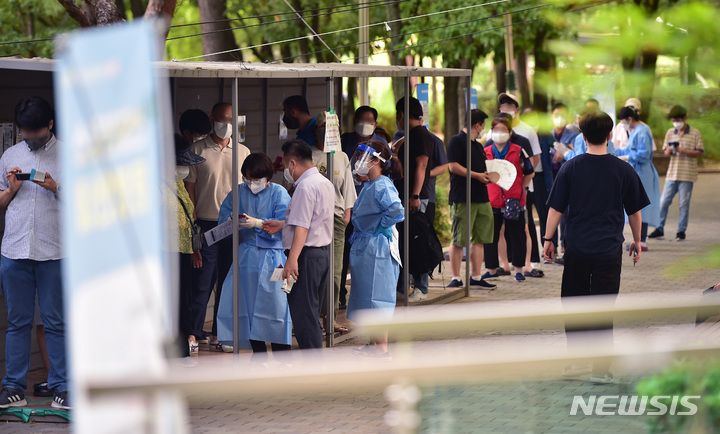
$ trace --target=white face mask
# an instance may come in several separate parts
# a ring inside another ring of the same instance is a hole
[[[503,132],[492,132],[491,137],[494,143],[499,144],[503,144],[508,142],[510,136],[509,133]]]
[[[231,124],[227,123],[221,123],[216,121],[214,124],[214,131],[215,135],[222,139],[227,139],[231,137],[232,131]]]
[[[267,178],[261,178],[263,179],[247,182],[248,186],[252,193],[256,195],[258,194],[266,188],[267,184]]]
[[[367,177],[368,174],[371,167],[369,166],[367,161],[359,163],[358,164],[353,172],[356,175],[363,177]]]
[[[188,166],[177,166],[175,171],[176,177],[177,179],[182,180],[186,178],[190,173],[190,167]]]
[[[682,130],[685,124],[683,123],[685,122],[672,122],[673,125],[676,130]]]
[[[567,125],[565,118],[561,116],[555,116],[557,117],[553,117],[553,125],[557,128],[561,128]]]
[[[207,136],[205,135],[203,136],[193,137],[192,139],[192,143],[195,143],[204,140]]]
[[[368,137],[372,135],[374,133],[375,127],[373,124],[365,123],[356,123],[355,126],[355,131],[359,136],[364,137]]]
[[[630,130],[630,126],[629,123],[625,122],[621,122],[620,124],[622,128],[626,131],[628,131]]]
[[[292,174],[288,168],[285,168],[284,171],[284,178],[288,183],[293,184],[295,183],[295,179],[294,179]]]

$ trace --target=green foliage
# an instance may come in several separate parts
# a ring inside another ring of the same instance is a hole
[[[717,431],[720,426],[720,360],[715,359],[681,360],[659,374],[643,378],[636,386],[635,391],[639,396],[701,396],[698,407],[698,415],[692,416],[672,415],[668,414],[660,416],[648,416],[647,422],[651,433],[678,432],[692,429],[696,432],[706,432]],[[671,399],[660,399],[659,401],[669,406]]]
[[[436,210],[434,223],[434,227],[441,244],[445,246],[450,244],[452,237],[452,226],[449,211],[449,173],[445,172],[436,178]]]
[[[64,31],[72,30],[78,28],[77,23],[68,16],[62,6],[55,0],[2,0],[0,4],[0,43],[30,40],[51,38]],[[32,43],[0,45],[0,56],[45,57],[52,57],[54,49],[52,40]]]
[[[681,259],[672,264],[667,266],[664,270],[665,277],[672,278],[683,278],[690,273],[700,270],[715,270],[720,269],[720,245],[713,245],[705,251],[695,255]]]

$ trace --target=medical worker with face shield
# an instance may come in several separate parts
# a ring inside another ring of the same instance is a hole
[[[353,174],[357,181],[364,181],[364,185],[353,208],[352,220],[354,231],[351,238],[350,265],[352,281],[346,316],[352,321],[357,321],[358,312],[367,309],[377,309],[392,318],[396,302],[396,290],[400,263],[397,231],[393,227],[404,220],[404,209],[392,179],[403,177],[400,161],[392,156],[387,146],[377,140],[371,140],[364,143],[359,144],[351,160]],[[376,358],[388,358],[387,335],[372,344],[354,350],[355,354],[365,357]]]
[[[246,158],[241,169],[244,183],[240,184],[238,191],[241,239],[237,269],[231,269],[224,282],[218,310],[218,341],[231,345],[233,337],[233,298],[232,277],[234,272],[239,272],[239,347],[254,350],[253,360],[261,362],[268,358],[266,342],[270,342],[273,353],[290,349],[292,341],[290,313],[286,294],[281,290],[282,282],[270,282],[271,276],[276,268],[285,264],[286,258],[283,252],[281,232],[270,236],[261,229],[264,220],[284,220],[290,197],[282,186],[269,182],[273,174],[273,164],[269,157],[261,153],[253,153]],[[221,206],[218,223],[222,224],[232,217],[232,192],[227,195]]]

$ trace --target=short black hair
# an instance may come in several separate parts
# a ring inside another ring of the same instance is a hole
[[[474,109],[472,110],[471,111],[471,127],[476,124],[480,124],[486,120],[489,116],[483,111],[478,109]]]
[[[496,118],[504,118],[508,120],[512,125],[513,120],[513,116],[510,114],[501,112],[496,115]]]
[[[683,107],[679,105],[674,105],[671,109],[668,115],[669,120],[670,119],[675,118],[683,118],[687,116],[687,110]]]
[[[176,154],[181,151],[183,151],[191,146],[189,142],[183,135],[175,133],[174,136],[175,152]]]
[[[638,121],[640,118],[636,109],[630,106],[626,106],[628,107],[623,107],[618,113],[618,114],[617,118],[622,120],[625,119],[630,118],[634,120],[634,121]]]
[[[15,122],[18,127],[34,131],[49,127],[50,122],[54,119],[54,112],[52,107],[45,99],[36,96],[23,99],[15,106]]]
[[[505,96],[499,99],[499,105],[507,104],[511,104],[515,106],[515,107],[519,107],[519,103],[515,100],[512,98],[508,96]]]
[[[581,117],[578,123],[580,129],[586,140],[589,144],[598,145],[602,144],[606,140],[613,129],[614,125],[612,118],[605,112],[598,110],[591,110],[581,116]]]
[[[232,104],[227,102],[218,102],[212,107],[211,111],[211,115],[216,116],[218,110],[219,110],[225,107],[232,107]]]
[[[312,148],[304,141],[300,139],[292,139],[284,142],[281,148],[284,156],[289,158],[293,158],[297,160],[306,162],[308,161],[312,162]]]
[[[409,117],[413,119],[420,119],[423,115],[423,111],[422,106],[418,99],[410,96],[409,103],[409,111],[410,109]],[[396,113],[404,113],[405,109],[405,96],[397,101],[396,106]]]
[[[274,173],[273,164],[272,160],[264,153],[252,153],[247,156],[241,168],[241,172],[244,177],[252,179],[258,179],[267,178],[268,180],[272,178]]]
[[[286,98],[283,103],[283,107],[290,109],[295,109],[303,113],[309,114],[309,109],[307,101],[303,96],[299,95],[293,95]]]
[[[208,115],[203,110],[197,109],[188,109],[180,116],[179,123],[179,129],[182,134],[186,130],[193,134],[208,135],[211,129],[211,124]]]
[[[377,121],[378,117],[378,113],[376,109],[372,107],[368,106],[361,106],[356,109],[354,116],[354,120],[357,121],[363,114],[367,112],[371,112],[373,115],[375,121]]]

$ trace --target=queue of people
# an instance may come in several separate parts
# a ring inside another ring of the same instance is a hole
[[[356,320],[361,311],[371,309],[391,318],[398,298],[421,301],[427,298],[430,273],[411,273],[413,292],[406,295],[400,269],[417,259],[418,251],[402,257],[404,237],[405,199],[411,216],[421,213],[432,223],[435,219],[435,177],[450,172],[449,200],[452,234],[449,256],[452,278],[447,287],[464,287],[460,274],[464,248],[471,268],[470,288],[496,290],[498,278],[509,275],[517,282],[543,277],[540,262],[564,264],[568,281],[585,279],[599,270],[587,262],[588,255],[606,255],[609,282],[614,286],[619,275],[615,247],[624,220],[632,225],[633,241],[627,249],[636,255],[649,250],[645,240],[663,237],[669,207],[675,195],[680,194],[680,220],[675,239],[685,240],[693,182],[697,180],[697,158],[703,151],[701,132],[687,123],[687,110],[675,105],[667,117],[673,124],[664,137],[663,151],[671,159],[661,199],[658,174],[652,162],[654,145],[650,128],[640,120],[640,101],[631,98],[618,113],[616,127],[594,99],[587,100],[574,122],[566,105],[556,103],[550,115],[551,130],[539,132],[540,114],[520,110],[516,96],[502,92],[494,117],[474,108],[468,124],[445,144],[424,126],[421,102],[410,96],[408,113],[403,98],[396,103],[396,130],[394,140],[378,124],[377,110],[363,105],[354,113],[354,131],[341,135],[342,151],[334,153],[332,174],[328,172],[325,148],[326,113],[312,116],[304,97],[295,95],[283,101],[284,123],[298,135],[282,144],[282,163],[277,165],[265,154],[252,152],[232,137],[232,105],[219,101],[209,114],[195,108],[181,114],[175,139],[176,170],[165,197],[177,216],[179,268],[179,357],[196,354],[203,342],[213,351],[233,352],[233,276],[237,273],[240,285],[239,346],[253,351],[253,361],[267,360],[268,342],[277,361],[291,348],[293,332],[301,349],[322,349],[322,317],[329,314],[323,302],[328,284],[333,281],[335,315],[346,306],[348,320]],[[0,207],[7,211],[0,274],[8,312],[6,375],[0,395],[0,408],[24,406],[33,314],[39,309],[48,356],[48,379],[40,392],[54,395],[53,407],[69,408],[60,263],[59,199],[62,190],[53,112],[48,102],[36,97],[23,100],[16,106],[16,122],[25,140],[3,153],[0,165],[6,176],[0,180]],[[612,239],[598,239],[591,247],[574,244],[581,231],[593,231],[594,214],[604,212],[569,188],[573,185],[593,191],[591,171],[605,173],[614,171],[607,188],[622,184],[632,196],[620,197],[611,212]],[[232,171],[234,146],[242,175],[238,188],[240,241],[237,267],[233,269],[231,237],[207,246],[199,235],[227,222],[232,217]],[[492,160],[503,160],[515,168],[509,188],[500,188],[498,173],[487,170]],[[362,357],[387,358],[387,336],[354,351]],[[19,176],[33,167],[47,172],[44,182],[20,181]],[[211,291],[216,290],[212,331],[203,331]],[[583,295],[591,289],[571,290],[563,286],[563,296]],[[540,219],[540,244],[531,211],[534,205]],[[409,171],[404,174],[406,135],[409,139]],[[471,179],[470,204],[466,198],[468,166]],[[271,182],[281,169],[285,185]],[[349,270],[351,280],[349,298],[345,280]],[[467,136],[473,155],[467,162]],[[599,367],[596,375],[607,376],[607,369]],[[335,323],[333,332],[348,331]],[[570,171],[582,167],[582,176]],[[465,242],[469,224],[470,246]],[[407,118],[410,131],[402,131]],[[331,259],[335,273],[329,275]],[[331,242],[335,255],[329,258]]]

